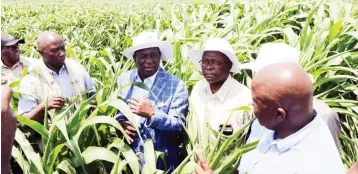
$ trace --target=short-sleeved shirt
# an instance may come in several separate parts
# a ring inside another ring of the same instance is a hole
[[[25,68],[36,62],[38,60],[22,57],[20,57],[20,60],[11,67],[7,67],[1,60],[1,83],[2,87],[3,85],[7,86],[11,85],[11,83],[17,80],[19,80]]]
[[[330,132],[327,126],[321,117],[316,117],[311,122],[297,132],[283,139],[274,139],[274,133],[276,132],[264,128],[259,124],[257,120],[252,124],[252,137],[248,139],[249,142],[261,138],[257,147],[257,148],[247,153],[242,157],[239,168],[240,173],[258,174],[260,173],[275,174],[298,173],[331,174],[344,174],[346,170],[343,164]],[[263,134],[262,138],[259,134]]]
[[[49,69],[48,70],[54,80],[61,89],[62,91],[62,96],[70,98],[74,96],[75,94],[74,89],[72,86],[67,68],[65,67],[67,66],[63,66],[60,70],[59,73],[57,73]],[[30,112],[38,105],[39,105],[39,101],[35,97],[25,94],[20,94],[20,97],[18,109],[19,114],[22,114]],[[85,88],[88,89],[92,89],[94,93],[96,91],[93,80],[91,78],[87,72],[85,72],[84,76]],[[26,79],[26,78],[21,82],[25,84],[30,83],[30,79]],[[33,93],[35,93],[35,86],[32,90]],[[28,85],[26,86],[30,86],[32,85]]]

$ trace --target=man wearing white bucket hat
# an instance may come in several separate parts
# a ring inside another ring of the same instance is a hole
[[[235,108],[250,105],[251,101],[251,95],[250,91],[247,87],[240,83],[231,76],[229,72],[239,73],[240,69],[239,68],[240,64],[229,42],[224,39],[216,38],[211,38],[206,41],[204,50],[197,50],[193,49],[189,50],[189,57],[197,68],[202,72],[205,78],[197,83],[194,87],[189,100],[193,103],[193,111],[197,116],[202,127],[207,121],[213,130],[221,131],[223,125],[228,121],[228,126],[226,127],[224,132],[229,135],[243,126],[247,122],[250,120],[248,113],[241,111],[231,111]]]
[[[133,85],[120,91],[120,94],[128,104],[132,112],[138,116],[136,121],[140,134],[143,139],[141,140],[132,123],[127,120],[123,114],[118,113],[117,119],[123,126],[126,132],[131,138],[131,143],[132,147],[135,152],[144,152],[144,143],[147,139],[151,139],[154,144],[154,149],[164,153],[166,162],[167,169],[171,170],[175,169],[178,165],[179,142],[177,137],[182,133],[183,129],[181,122],[185,123],[185,118],[188,108],[188,91],[184,83],[174,75],[170,74],[160,67],[160,60],[167,61],[172,57],[173,47],[169,42],[158,40],[157,34],[152,32],[143,32],[133,39],[133,46],[123,51],[122,54],[129,59],[133,60],[138,68],[124,74],[119,78],[118,83],[119,88],[131,82],[142,82],[151,90],[148,91]],[[157,168],[159,169],[166,170],[162,161],[158,159]],[[140,158],[144,163],[143,153]]]
[[[257,72],[261,69],[271,64],[288,62],[295,63],[299,64],[299,51],[292,47],[286,44],[282,43],[270,43],[263,45],[259,52],[258,56],[255,62],[243,64],[241,66],[242,69],[250,69],[255,72]],[[325,122],[330,130],[336,145],[339,150],[340,147],[339,138],[341,130],[340,121],[337,113],[332,110],[326,103],[315,98],[313,100],[313,106],[317,113],[317,116],[321,117]],[[263,128],[260,131],[258,123],[256,119],[251,127],[251,135],[249,136],[249,140],[252,141],[255,139],[258,139],[263,131]],[[313,77],[309,74],[309,75],[313,83]]]

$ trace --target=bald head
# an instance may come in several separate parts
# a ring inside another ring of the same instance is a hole
[[[252,84],[252,94],[255,107],[255,113],[261,124],[269,129],[274,130],[283,127],[299,127],[312,117],[312,105],[313,91],[312,84],[309,77],[302,67],[295,63],[289,63],[277,63],[269,65],[263,68],[254,76]]]
[[[63,40],[60,36],[53,32],[47,31],[40,33],[37,40],[37,44],[38,50],[41,55],[46,66],[54,71],[59,72],[59,70],[63,67],[65,59],[66,52]]]
[[[38,37],[37,40],[37,46],[39,50],[43,50],[46,46],[53,42],[57,42],[55,41],[61,40],[62,42],[62,38],[54,32],[48,31],[44,31],[46,32],[41,32]]]

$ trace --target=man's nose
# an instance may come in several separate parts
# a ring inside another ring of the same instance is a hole
[[[65,55],[65,51],[63,49],[61,52],[60,50],[59,56],[62,57]]]
[[[208,65],[204,67],[204,69],[209,70],[213,70],[214,68],[211,64],[210,62]]]

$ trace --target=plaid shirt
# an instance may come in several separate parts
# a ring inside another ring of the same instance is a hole
[[[185,119],[188,109],[188,91],[184,83],[179,79],[173,75],[170,74],[161,68],[159,68],[157,75],[151,88],[151,92],[149,94],[149,98],[154,106],[155,108],[155,114],[152,118],[148,119],[140,117],[138,127],[144,141],[148,139],[152,140],[156,151],[164,152],[166,160],[167,167],[172,169],[178,166],[178,146],[180,142],[178,140],[179,135],[182,133],[183,129],[179,119],[185,124]],[[118,79],[118,88],[130,82],[135,82],[137,77],[137,68],[124,74]],[[144,152],[144,143],[140,140],[138,134],[134,138],[134,142],[132,145],[132,149],[136,152]],[[132,97],[133,91],[133,86],[121,90],[120,94],[125,100],[125,102]],[[116,118],[119,121],[126,120],[125,116],[119,112]],[[164,166],[159,162],[156,167],[164,170]],[[143,162],[143,156],[141,156],[142,160]]]

